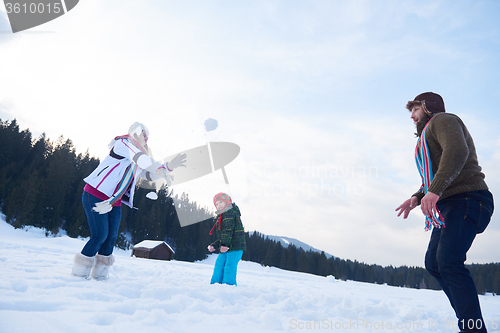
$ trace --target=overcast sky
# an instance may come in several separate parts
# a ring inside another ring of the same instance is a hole
[[[500,1],[307,1],[246,1],[84,0],[61,18],[23,32],[12,34],[4,6],[0,4],[0,119],[17,119],[21,129],[29,128],[36,138],[43,132],[54,141],[61,135],[72,140],[78,152],[86,152],[102,159],[107,153],[107,144],[114,136],[124,134],[134,121],[143,122],[150,130],[150,145],[158,159],[212,141],[232,141],[242,148],[239,157],[226,168],[230,186],[225,186],[221,172],[186,184],[175,191],[186,191],[203,204],[210,204],[213,193],[230,191],[241,210],[246,230],[296,238],[333,255],[370,264],[422,266],[430,232],[424,232],[424,217],[416,208],[407,220],[396,217],[395,208],[419,188],[420,179],[414,163],[414,126],[404,105],[422,92],[432,91],[443,95],[447,111],[461,116],[475,140],[480,162],[494,196],[500,192],[500,145],[498,101],[500,97]],[[497,212],[486,232],[478,237],[468,255],[468,263],[500,262],[500,217]],[[218,128],[207,133],[202,123],[209,118],[218,120]]]

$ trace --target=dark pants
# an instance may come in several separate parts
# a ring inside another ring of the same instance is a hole
[[[93,257],[98,253],[101,255],[108,256],[112,254],[115,242],[117,238],[121,217],[121,206],[113,207],[111,211],[105,214],[100,214],[94,211],[95,203],[103,201],[94,196],[85,191],[84,190],[82,197],[82,202],[87,218],[91,233],[91,237],[82,250],[81,253],[86,256]]]
[[[430,274],[435,277],[447,296],[456,314],[461,331],[468,332],[487,332],[482,316],[476,288],[470,273],[464,264],[467,252],[471,246],[477,234],[482,233],[489,223],[494,207],[492,194],[487,189],[459,194],[438,201],[437,206],[444,218],[445,228],[434,228],[432,232],[425,258],[425,265]]]

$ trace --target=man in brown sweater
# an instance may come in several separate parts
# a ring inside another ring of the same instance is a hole
[[[489,223],[493,210],[493,198],[484,180],[484,176],[479,165],[473,140],[465,125],[459,117],[445,112],[444,101],[440,95],[430,92],[417,95],[413,101],[409,101],[407,107],[416,126],[418,139],[416,154],[417,165],[421,174],[423,183],[420,189],[395,210],[406,219],[412,209],[420,205],[423,213],[426,217],[427,226],[432,232],[425,258],[425,268],[435,277],[447,296],[456,314],[461,332],[487,332],[482,316],[476,289],[469,272],[465,266],[466,254],[477,234],[482,233]]]

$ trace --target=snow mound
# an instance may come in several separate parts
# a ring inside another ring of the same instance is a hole
[[[241,262],[238,271],[238,286],[216,285],[209,284],[216,255],[212,255],[206,260],[194,263],[151,260],[130,257],[131,251],[115,250],[116,263],[110,268],[110,278],[104,281],[86,280],[70,275],[74,254],[80,251],[86,241],[65,236],[47,238],[43,231],[35,228],[15,229],[4,221],[0,221],[0,311],[0,332],[32,332],[63,333],[70,332],[163,332],[188,333],[215,330],[223,332],[237,329],[239,333],[272,332],[322,332],[326,331],[349,332],[449,332],[455,322],[454,314],[442,292],[401,288],[337,280],[333,276],[323,277],[266,267],[250,262]],[[499,324],[500,297],[481,296],[484,316],[489,322]]]

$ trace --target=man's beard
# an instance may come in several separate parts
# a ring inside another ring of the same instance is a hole
[[[426,117],[421,119],[415,124],[417,132],[418,133],[414,133],[419,137],[420,137],[425,126],[430,119],[432,117],[426,114],[425,116]]]

